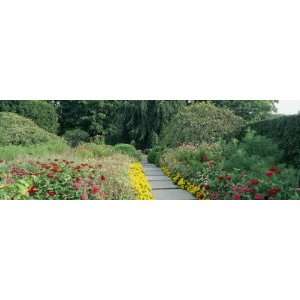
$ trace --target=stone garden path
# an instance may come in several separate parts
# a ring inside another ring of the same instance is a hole
[[[144,160],[143,164],[144,170],[150,184],[152,188],[152,192],[156,200],[195,200],[194,196],[188,192],[179,188],[178,186],[174,185],[172,181],[168,177],[164,175],[160,168],[157,167],[153,164],[151,164]]]

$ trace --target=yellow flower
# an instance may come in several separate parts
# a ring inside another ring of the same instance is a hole
[[[154,198],[153,196],[151,187],[144,173],[143,167],[141,163],[132,163],[130,167],[129,174],[134,189],[136,194],[137,198],[141,200],[153,200]]]

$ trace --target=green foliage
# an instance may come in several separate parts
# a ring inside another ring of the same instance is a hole
[[[133,145],[127,144],[118,144],[113,147],[116,152],[120,153],[125,154],[138,160],[141,160],[141,153],[138,151],[136,149]]]
[[[69,143],[70,146],[75,147],[82,143],[87,142],[89,138],[89,134],[85,131],[80,129],[74,129],[72,130],[67,130],[63,136],[65,140]]]
[[[186,105],[186,101],[170,101],[156,100],[158,101],[151,100],[147,101],[143,100],[144,101],[124,101],[121,107],[120,115],[122,126],[122,140],[127,143],[129,143],[134,140],[137,148],[145,149],[146,148],[150,148],[158,143],[158,136],[164,127],[165,127],[178,111]]]
[[[151,149],[150,150],[148,154],[148,160],[149,162],[154,164],[159,165],[161,155],[162,155],[164,148],[160,146],[157,146]]]
[[[61,140],[60,138],[55,135],[50,133],[43,129],[39,127],[32,121],[14,113],[4,112],[0,112],[0,146],[18,145],[25,146],[44,143],[57,142]]]
[[[237,130],[242,127],[244,123],[242,118],[236,116],[230,111],[226,109],[218,108],[211,104],[207,103],[195,103],[181,110],[170,123],[162,133],[161,142],[163,145],[171,147],[177,146],[183,144],[200,144],[206,142],[211,143],[216,141],[219,139],[234,133]]]
[[[254,131],[248,130],[246,134],[241,141],[234,140],[226,144],[225,142],[223,145],[223,154],[226,159],[224,162],[224,169],[227,171],[232,171],[236,169],[247,171],[258,171],[262,169],[266,169],[271,166],[279,163],[282,157],[282,153],[279,148],[277,144],[270,139],[264,136],[256,135]]]
[[[97,135],[104,136],[108,139],[108,142],[113,141],[115,135],[118,135],[118,122],[116,122],[116,116],[117,112],[123,101],[92,101],[84,100],[80,101],[76,100],[70,101],[58,101],[56,102],[60,116],[60,121],[61,127],[60,129],[61,133],[65,133],[68,130],[72,130],[76,128],[87,132],[90,137],[99,136]]]
[[[0,102],[0,112],[13,112],[30,119],[36,123],[40,127],[52,133],[57,133],[59,125],[58,120],[58,115],[54,104],[47,101],[42,100],[36,101],[23,101],[25,100],[11,101],[5,100]]]
[[[285,116],[281,117],[254,123],[250,124],[249,127],[254,130],[259,134],[270,138],[274,140],[278,144],[280,149],[283,151],[283,160],[287,163],[293,165],[298,168],[300,167],[300,115]]]

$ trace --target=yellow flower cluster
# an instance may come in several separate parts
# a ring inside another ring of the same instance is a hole
[[[161,168],[165,175],[171,178],[173,182],[183,189],[186,190],[196,196],[196,198],[201,200],[204,199],[208,199],[208,193],[206,189],[204,187],[194,184],[191,182],[185,179],[180,173],[172,174],[172,172],[167,168],[169,167],[165,166]]]
[[[141,163],[132,163],[130,166],[129,176],[130,176],[133,187],[139,200],[153,200],[154,198],[153,196],[151,187],[144,173],[143,167]]]

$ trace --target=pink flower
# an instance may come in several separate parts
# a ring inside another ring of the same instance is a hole
[[[233,195],[233,200],[241,200],[241,195],[240,194],[237,194]]]

